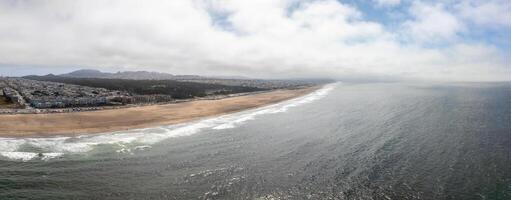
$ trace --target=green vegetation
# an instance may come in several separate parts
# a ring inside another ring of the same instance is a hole
[[[0,106],[4,105],[9,104],[9,101],[7,100],[8,99],[3,96],[0,96]]]
[[[4,96],[0,95],[0,109],[4,109],[17,108],[18,106],[10,101]]]
[[[142,95],[152,95],[156,94],[165,95],[170,95],[176,99],[183,99],[197,97],[203,97],[207,95],[226,94],[242,93],[247,92],[261,91],[261,88],[237,86],[230,86],[215,84],[187,82],[183,82],[172,80],[139,80],[117,79],[89,78],[74,78],[49,75],[45,76],[28,76],[23,78],[35,80],[57,82],[71,84],[115,90],[130,92],[130,93]]]

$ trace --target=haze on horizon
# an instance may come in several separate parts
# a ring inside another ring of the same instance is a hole
[[[511,37],[511,0],[453,0],[449,1],[431,0],[414,1],[410,0],[264,0],[252,1],[238,0],[140,1],[128,0],[98,1],[94,0],[64,1],[0,0],[0,75],[18,76],[31,74],[66,73],[77,69],[90,68],[108,72],[131,70],[155,71],[176,74],[225,75],[274,78],[311,77],[416,80],[457,81],[511,81]]]

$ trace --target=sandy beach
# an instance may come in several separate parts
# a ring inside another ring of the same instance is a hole
[[[154,126],[175,124],[193,121],[202,118],[231,113],[284,101],[307,94],[317,89],[317,87],[311,87],[302,89],[288,90],[280,90],[243,96],[234,97],[216,100],[199,100],[174,104],[144,106],[119,109],[105,110],[85,112],[48,114],[30,114],[8,115],[0,115],[0,137],[39,137],[62,136],[92,134],[133,129],[150,127]]]

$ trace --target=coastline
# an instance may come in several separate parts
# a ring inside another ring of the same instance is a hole
[[[28,114],[0,115],[0,137],[13,137],[17,138],[34,137],[71,136],[103,133],[165,125],[170,125],[194,121],[203,118],[210,117],[232,113],[264,106],[295,98],[308,94],[320,88],[322,86],[316,86],[298,89],[285,89],[253,94],[217,99],[205,99],[190,101],[180,103],[153,105],[83,112],[39,114]]]
[[[121,109],[137,107],[152,106],[159,105],[176,104],[193,101],[202,100],[217,100],[227,98],[243,96],[252,95],[262,93],[271,92],[271,90],[267,91],[262,91],[242,93],[231,94],[223,95],[215,95],[203,97],[197,97],[189,99],[182,99],[174,100],[167,102],[150,103],[134,104],[121,105],[109,106],[87,107],[60,108],[30,109],[10,108],[6,109],[4,108],[0,109],[0,115],[8,115],[31,114],[52,114],[61,113],[84,112],[88,112],[106,110]]]

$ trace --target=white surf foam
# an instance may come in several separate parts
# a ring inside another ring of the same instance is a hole
[[[45,153],[25,152],[19,152],[13,151],[15,152],[0,152],[0,155],[4,157],[8,158],[12,160],[28,161],[33,159],[38,158],[42,160],[49,160],[54,158],[59,157],[63,155],[63,153]]]
[[[169,138],[187,136],[197,133],[205,129],[213,129],[218,130],[234,128],[261,115],[285,112],[291,108],[315,101],[327,95],[337,84],[330,84],[308,95],[276,104],[255,109],[241,112],[184,124],[165,126],[104,134],[72,137],[34,138],[0,138],[0,156],[10,159],[15,160],[27,161],[39,157],[43,160],[47,160],[58,157],[66,153],[81,153],[88,152],[101,145],[110,145],[115,148],[117,153],[132,153],[132,150],[143,150],[148,148],[153,144]],[[41,154],[38,152],[50,152]],[[26,151],[27,148],[33,151]]]

